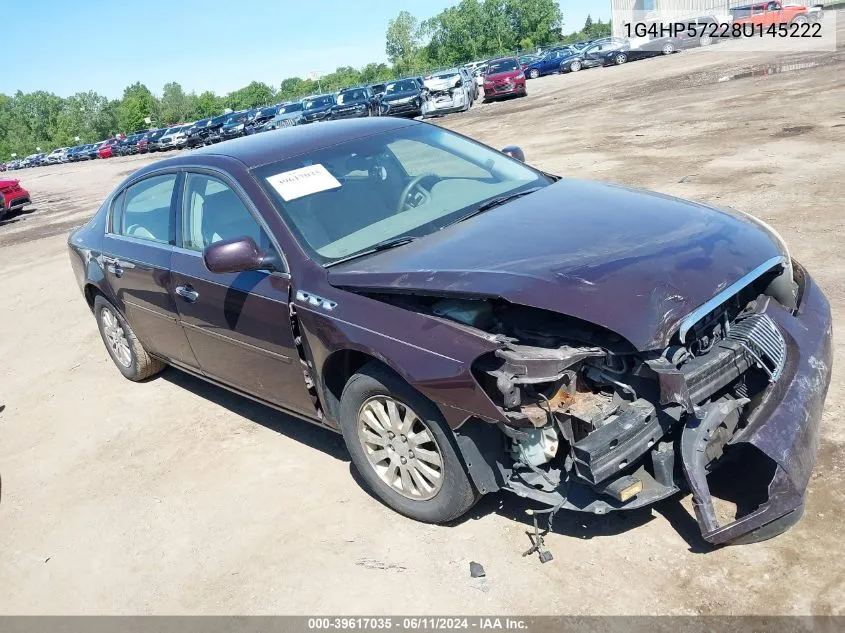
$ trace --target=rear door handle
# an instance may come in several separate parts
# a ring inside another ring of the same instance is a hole
[[[108,271],[114,275],[119,278],[123,276],[124,271],[119,260],[115,259],[108,263],[106,267]]]
[[[177,286],[175,290],[178,295],[190,303],[194,303],[199,297],[199,293],[190,286]]]

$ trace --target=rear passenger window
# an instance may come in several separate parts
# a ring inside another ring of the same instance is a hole
[[[117,234],[158,243],[169,243],[171,238],[171,206],[177,175],[167,174],[146,179],[130,187],[120,197],[114,209],[113,232]],[[123,201],[122,210],[119,202]]]
[[[186,182],[183,217],[183,247],[192,250],[201,251],[208,245],[221,240],[245,237],[251,237],[260,248],[267,249],[272,248],[269,238],[259,224],[235,192],[224,182],[214,177],[201,174],[188,173]]]

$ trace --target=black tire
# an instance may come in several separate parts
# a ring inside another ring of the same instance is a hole
[[[141,381],[161,372],[167,366],[163,362],[149,355],[142,345],[121,313],[104,297],[98,294],[94,301],[94,313],[101,336],[108,352],[118,370],[128,379],[134,381]],[[123,331],[129,349],[131,360],[127,366],[123,364],[110,344],[103,321],[103,310],[108,310],[114,315]]]
[[[419,521],[429,523],[441,523],[448,522],[466,513],[475,503],[479,497],[469,478],[458,455],[454,436],[435,406],[392,371],[377,363],[369,363],[352,376],[344,388],[341,399],[339,420],[344,440],[355,468],[370,490],[387,505],[401,514]],[[371,465],[358,438],[358,414],[364,404],[371,398],[378,395],[389,396],[412,409],[424,423],[435,439],[443,460],[443,482],[438,492],[429,500],[412,500],[398,493],[380,478]]]

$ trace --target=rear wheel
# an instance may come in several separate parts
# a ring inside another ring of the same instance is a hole
[[[141,381],[162,371],[166,365],[161,361],[150,356],[139,341],[126,320],[113,305],[101,295],[96,295],[94,302],[94,311],[102,338],[113,361],[121,373],[130,380]]]
[[[478,497],[457,454],[452,434],[436,407],[394,373],[379,364],[372,363],[365,366],[348,381],[341,398],[340,427],[353,463],[368,487],[386,504],[401,514],[423,522],[440,523],[455,519],[469,510]]]
[[[801,25],[808,24],[809,20],[807,16],[805,15],[797,15],[790,23],[790,24]]]
[[[699,44],[701,47],[705,47],[711,45],[713,40],[711,36],[707,35],[703,35],[699,40]]]

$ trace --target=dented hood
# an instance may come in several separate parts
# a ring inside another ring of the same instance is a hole
[[[523,305],[550,310],[595,323],[622,336],[640,350],[663,348],[686,315],[764,262],[783,253],[778,240],[749,217],[662,195],[588,181],[562,180],[556,184],[405,245],[331,267],[328,273],[331,285],[361,290],[455,296],[495,297]]]

